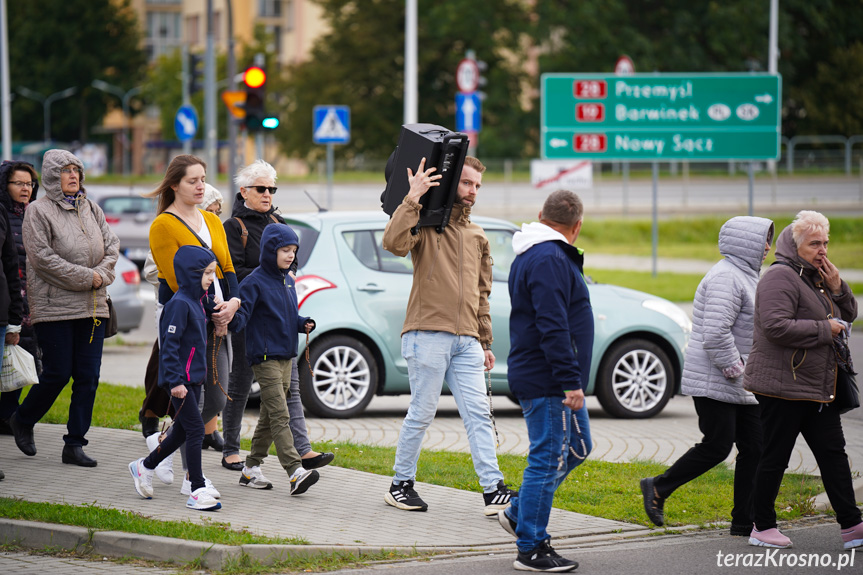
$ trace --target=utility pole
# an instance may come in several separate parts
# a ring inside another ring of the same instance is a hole
[[[205,62],[205,98],[204,105],[206,129],[205,133],[206,159],[210,174],[210,181],[215,183],[218,173],[217,134],[216,91],[215,49],[214,44],[214,23],[213,0],[207,0],[207,28]]]
[[[52,140],[51,135],[51,121],[50,108],[52,103],[57,100],[71,96],[77,91],[77,87],[71,87],[59,92],[57,92],[45,97],[40,93],[29,89],[20,85],[17,89],[18,93],[27,98],[41,103],[43,106],[43,138],[45,143],[49,145]]]
[[[0,50],[2,54],[0,61],[0,96],[0,122],[2,122],[2,156],[1,160],[12,160],[11,115],[11,102],[8,45],[7,7],[6,0],[0,0]]]
[[[237,123],[230,110],[227,110],[227,123],[229,147],[228,152],[228,190],[230,194],[230,202],[232,205],[237,192],[233,177],[236,171],[237,141],[238,134]],[[228,89],[232,91],[237,89],[236,70],[235,45],[233,35],[233,23],[232,0],[225,0],[227,13],[227,34],[228,42],[227,65],[227,71]]]
[[[417,0],[405,0],[406,7],[405,26],[405,48],[404,85],[404,124],[412,124],[417,123],[418,113],[417,60]]]

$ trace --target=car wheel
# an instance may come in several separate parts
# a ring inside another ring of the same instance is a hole
[[[351,336],[330,336],[321,338],[311,344],[310,357],[314,378],[300,357],[300,385],[303,404],[309,412],[319,417],[336,418],[350,418],[363,412],[373,397],[376,390],[378,378],[378,367],[373,355],[366,345]]]
[[[667,355],[658,345],[643,339],[628,339],[616,343],[605,355],[601,363],[596,384],[596,395],[603,408],[614,417],[625,418],[649,418],[660,412],[665,406],[673,393],[674,369]]]

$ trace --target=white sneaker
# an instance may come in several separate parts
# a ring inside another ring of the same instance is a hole
[[[174,479],[173,461],[174,453],[171,453],[168,457],[158,464],[155,470],[155,475],[165,484],[169,485],[173,483]],[[148,449],[152,452],[158,447],[159,443],[158,439],[160,434],[156,433],[151,435],[146,438]]]
[[[299,495],[306,492],[309,488],[319,480],[319,472],[315,470],[307,470],[302,467],[299,467],[290,478],[290,495]]]
[[[152,479],[154,471],[146,468],[143,464],[144,458],[141,458],[129,463],[128,468],[133,479],[134,483],[135,489],[140,496],[146,499],[151,499],[153,495]]]
[[[216,500],[211,494],[206,487],[202,487],[190,494],[185,506],[191,509],[205,511],[214,511],[221,508],[221,503]]]
[[[219,492],[208,478],[204,477],[205,481],[205,487],[201,489],[206,489],[214,499],[220,499],[221,496]],[[180,493],[183,495],[192,495],[191,483],[189,478],[185,476],[183,483]]]
[[[251,468],[244,466],[239,481],[240,486],[246,486],[257,489],[272,489],[273,487],[272,483],[266,479],[261,470],[260,466],[255,466]]]

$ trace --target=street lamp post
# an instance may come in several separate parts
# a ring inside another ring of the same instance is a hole
[[[71,87],[59,92],[54,93],[46,97],[40,93],[29,89],[20,85],[16,90],[18,93],[27,98],[39,102],[43,105],[43,137],[46,144],[50,144],[51,140],[51,122],[50,109],[53,102],[71,96],[77,91],[77,87]]]
[[[125,121],[124,138],[124,175],[131,175],[131,137],[130,133],[131,121],[129,105],[131,98],[141,92],[143,86],[138,86],[126,91],[115,85],[97,79],[93,81],[91,85],[95,88],[112,94],[118,96],[121,100],[123,113]]]

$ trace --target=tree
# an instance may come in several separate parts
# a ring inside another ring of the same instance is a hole
[[[51,108],[51,134],[54,139],[87,141],[92,128],[101,122],[109,105],[120,106],[118,98],[92,88],[91,81],[100,79],[128,90],[141,82],[146,64],[146,55],[140,46],[141,36],[136,17],[129,0],[28,0],[15,3],[8,11],[9,20],[10,78],[12,92],[22,85],[45,96],[75,86],[78,92],[72,97],[57,101]],[[13,134],[16,139],[41,140],[43,132],[43,108],[40,103],[16,96],[13,106]]]
[[[338,104],[351,106],[351,142],[340,150],[349,156],[364,155],[385,159],[395,147],[403,117],[404,54],[404,0],[316,0],[327,16],[330,31],[317,41],[308,61],[289,68],[287,86],[281,96],[284,103],[282,127],[275,135],[287,153],[308,157],[320,156],[324,149],[311,143],[314,105]],[[419,0],[418,62],[419,76],[419,121],[455,128],[455,71],[466,50],[471,49],[488,64],[487,97],[483,104],[483,128],[480,138],[480,150],[484,156],[521,155],[530,126],[520,104],[521,83],[525,77],[522,32],[528,28],[524,3],[514,0],[491,3],[480,0],[451,0],[447,2]]]

